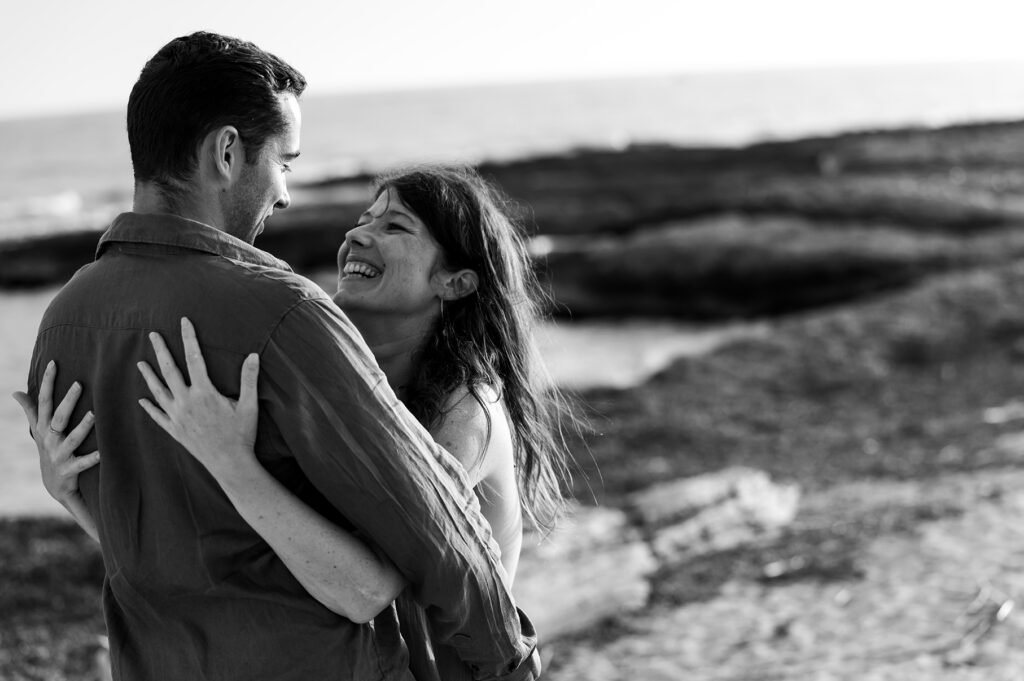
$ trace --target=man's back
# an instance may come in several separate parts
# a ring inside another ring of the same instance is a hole
[[[79,272],[44,315],[29,378],[29,391],[37,398],[42,369],[51,358],[59,365],[58,393],[76,379],[85,386],[75,419],[89,408],[96,414],[92,443],[103,453],[103,464],[81,477],[82,496],[97,525],[107,571],[105,603],[115,677],[133,679],[392,679],[406,677],[404,652],[392,617],[377,618],[374,627],[353,625],[312,601],[269,548],[241,519],[199,463],[183,453],[137,405],[146,390],[134,364],[152,357],[147,334],[160,330],[181,362],[178,320],[188,315],[196,326],[212,380],[222,392],[237,392],[241,362],[249,353],[260,353],[258,458],[275,477],[326,518],[350,526],[375,544],[411,585],[440,641],[452,646],[477,679],[533,679],[539,672],[536,638],[529,620],[514,606],[489,530],[464,474],[397,399],[358,333],[326,296],[275,259],[249,245],[273,213],[290,205],[286,176],[300,150],[300,97],[306,79],[284,61],[243,40],[202,31],[171,40],[146,63],[128,99],[127,126],[134,175],[133,212],[118,217],[101,241],[97,262]]]
[[[148,417],[136,402],[146,391],[135,363],[153,358],[147,333],[159,330],[181,362],[179,319],[187,315],[197,326],[212,381],[227,393],[237,393],[240,363],[250,352],[263,352],[282,319],[298,304],[324,296],[303,279],[265,263],[242,262],[199,249],[151,243],[107,242],[101,258],[81,271],[56,298],[43,318],[29,382],[34,394],[45,363],[54,358],[59,364],[58,394],[77,379],[86,387],[75,419],[90,408],[97,416],[93,439],[84,446],[101,450],[104,462],[80,477],[81,490],[99,528],[107,576],[103,596],[116,676],[127,679],[219,679],[404,678],[405,656],[398,640],[376,640],[373,628],[336,616],[311,598],[266,544],[241,518],[210,476]],[[279,479],[317,509],[341,522],[291,457],[273,420],[261,423],[257,455]],[[130,216],[152,234],[176,227],[163,217]]]

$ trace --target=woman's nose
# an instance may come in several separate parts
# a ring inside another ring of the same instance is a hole
[[[345,241],[349,246],[356,245],[362,247],[368,247],[372,239],[369,228],[370,224],[356,226],[350,229],[345,236]]]

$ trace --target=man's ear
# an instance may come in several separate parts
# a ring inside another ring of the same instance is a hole
[[[230,184],[237,178],[245,161],[245,148],[236,127],[228,125],[220,127],[213,130],[205,137],[200,149],[201,161],[210,170],[213,177],[221,182]]]
[[[454,301],[468,296],[475,292],[479,284],[479,278],[475,271],[468,269],[463,269],[453,272],[440,272],[441,284],[439,295],[442,300],[447,301]]]

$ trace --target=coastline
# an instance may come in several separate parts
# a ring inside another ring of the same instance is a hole
[[[1024,154],[1024,122],[1014,121],[922,128],[871,130],[737,147],[678,147],[663,145],[633,145],[621,150],[578,149],[562,154],[479,164],[478,169],[507,192],[533,241],[538,271],[555,296],[554,314],[575,317],[665,316],[699,321],[776,316],[860,299],[911,285],[932,274],[1003,262],[1024,253],[1024,239],[1015,228],[1024,222],[1024,175],[1014,165]],[[256,244],[292,264],[301,274],[332,266],[337,247],[368,201],[370,176],[361,174],[317,181],[294,189],[294,206],[274,217]],[[100,228],[0,242],[0,290],[40,286],[64,280],[91,259]]]

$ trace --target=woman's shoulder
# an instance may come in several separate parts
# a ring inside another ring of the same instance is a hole
[[[479,384],[473,387],[462,386],[452,391],[447,397],[438,423],[432,431],[435,439],[461,462],[475,483],[488,476],[506,458],[510,458],[512,454],[512,440],[505,406],[497,389],[490,385]]]
[[[487,383],[477,383],[471,387],[466,384],[461,385],[452,390],[445,398],[442,409],[442,417],[451,412],[463,411],[465,416],[474,411],[482,411],[491,405],[498,405],[503,409],[501,396],[497,388]]]

